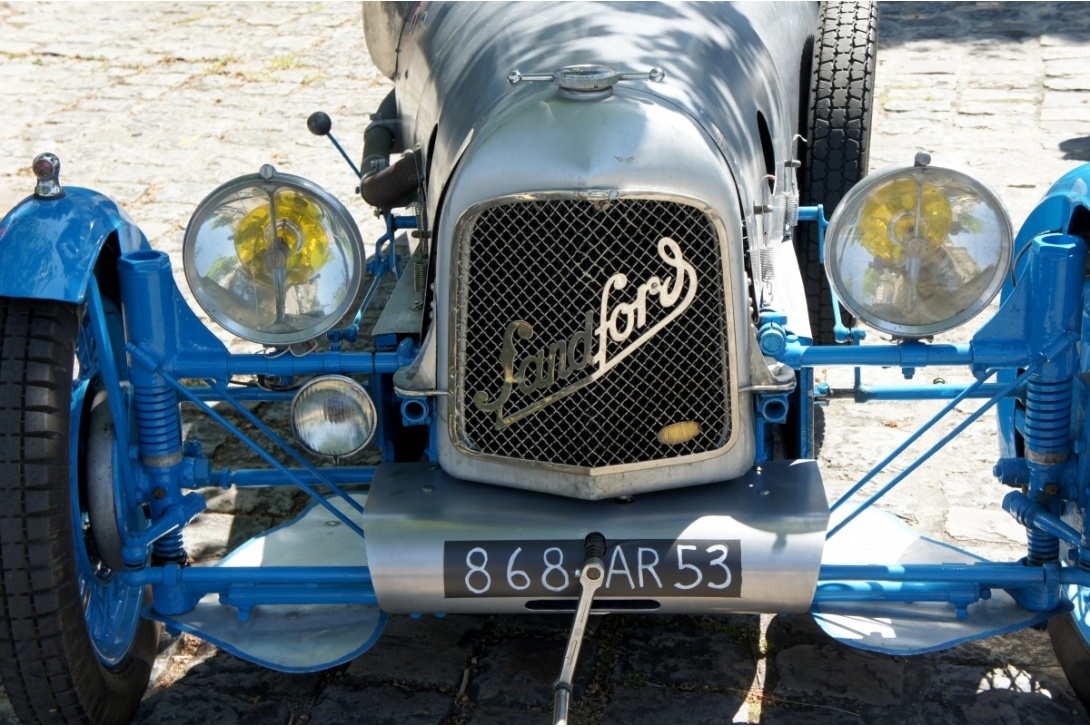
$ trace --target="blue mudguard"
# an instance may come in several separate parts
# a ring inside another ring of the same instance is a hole
[[[88,284],[101,250],[111,236],[115,236],[121,253],[150,248],[143,233],[113,200],[95,191],[76,187],[66,187],[64,196],[50,199],[28,197],[0,221],[0,296],[56,300],[82,304]]]
[[[1015,243],[1015,252],[1020,251],[1038,235],[1047,232],[1059,232],[1068,233],[1076,212],[1081,208],[1090,212],[1090,164],[1084,164],[1070,171],[1055,182],[1038,205],[1029,215],[1019,231]],[[1006,400],[997,406],[1000,454],[1002,458],[1020,457],[1014,424],[1014,401]],[[1003,290],[1002,299],[1006,300],[1014,288],[1009,279]],[[1013,374],[1000,374],[1000,381],[1013,379]],[[1084,324],[1083,339],[1087,338],[1090,333]],[[1085,360],[1088,348],[1085,344],[1082,351]],[[1081,370],[1086,371],[1088,361],[1084,360]]]

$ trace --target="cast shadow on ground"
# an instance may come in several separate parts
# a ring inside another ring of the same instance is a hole
[[[816,724],[869,724],[894,722],[908,724],[1086,724],[1089,718],[1071,690],[1051,651],[1047,633],[1029,630],[956,646],[941,652],[911,656],[890,656],[859,650],[840,643],[825,634],[809,614],[775,617],[767,630],[768,670],[763,699],[762,721],[774,723]]]
[[[1007,2],[898,2],[879,4],[879,41],[884,46],[897,45],[920,40],[977,41],[984,39],[1015,43],[1044,36],[1057,36],[1082,40],[1086,38],[1090,25],[1085,8],[1081,3]]]
[[[1059,143],[1059,149],[1064,153],[1062,158],[1066,160],[1086,161],[1090,162],[1090,136],[1070,138]]]
[[[558,676],[571,623],[570,614],[489,616],[391,617],[385,632],[372,649],[347,664],[315,674],[293,675],[274,672],[246,663],[186,637],[165,644],[157,679],[135,718],[140,723],[395,723],[544,724],[552,722],[553,684]],[[612,615],[592,618],[576,669],[570,723],[688,724],[730,724],[746,701],[755,680],[761,626],[758,616],[694,616]]]

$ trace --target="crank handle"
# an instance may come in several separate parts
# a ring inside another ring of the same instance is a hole
[[[554,724],[566,725],[573,676],[593,601],[594,594],[602,584],[605,572],[603,559],[606,549],[605,537],[598,533],[593,533],[587,536],[585,543],[585,560],[580,572],[579,579],[581,590],[559,678],[554,685]]]

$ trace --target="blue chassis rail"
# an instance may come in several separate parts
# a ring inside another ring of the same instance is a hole
[[[323,485],[360,511],[341,486],[370,483],[376,468],[315,468],[245,408],[240,402],[286,400],[283,392],[227,385],[233,375],[291,376],[334,372],[370,376],[371,386],[410,363],[416,352],[410,346],[386,353],[344,353],[339,350],[306,356],[232,355],[195,318],[177,293],[165,254],[144,250],[127,253],[122,260],[122,294],[128,318],[133,389],[173,394],[196,405],[264,458],[273,469],[212,472],[197,443],[186,443],[179,460],[160,467],[164,453],[141,441],[119,467],[121,485],[140,497],[154,483],[168,488],[148,530],[126,534],[125,559],[132,564],[120,575],[131,586],[153,585],[155,597],[149,616],[185,613],[207,593],[220,593],[221,602],[238,607],[241,619],[257,604],[377,603],[368,568],[233,568],[146,566],[148,552],[161,540],[176,536],[204,508],[201,496],[182,494],[182,488],[291,485],[302,489],[363,538],[363,530],[314,488]],[[785,332],[776,358],[798,370],[829,365],[856,366],[856,399],[952,399],[948,405],[873,470],[832,507],[837,510],[914,441],[965,398],[988,397],[988,402],[844,520],[864,511],[972,421],[998,402],[1023,395],[1026,381],[1045,372],[1050,378],[1070,381],[1078,371],[1073,351],[1080,334],[1085,242],[1063,234],[1033,238],[1029,268],[1048,295],[1017,295],[1032,287],[1028,273],[1019,288],[1007,291],[1005,308],[968,344],[952,345],[911,341],[888,345],[814,346]],[[1045,612],[1062,608],[1062,586],[1090,587],[1089,570],[1019,562],[964,565],[822,566],[814,604],[830,601],[926,601],[950,603],[963,615],[965,607],[998,588],[1011,592],[1023,605]],[[859,371],[862,366],[899,366],[909,375],[916,369],[932,365],[965,366],[978,377],[970,386],[864,387]],[[1062,541],[1088,561],[1087,543],[1053,511],[1016,501],[1004,506],[1034,529]],[[228,402],[300,466],[288,468],[206,404],[210,401]],[[137,442],[130,412],[135,394],[123,389],[116,377],[104,376],[119,441]],[[91,277],[87,302],[92,331],[106,369],[121,370],[113,356],[97,282]],[[413,221],[390,216],[387,233],[376,245],[376,279],[398,268],[391,241],[394,230]],[[1046,475],[1066,481],[1068,500],[1086,504],[1086,489],[1075,482],[1072,465]],[[816,221],[823,236],[826,223],[821,207],[801,209],[800,219]],[[859,343],[862,335],[840,324],[838,306],[837,339]],[[335,342],[354,339],[360,315],[350,328],[331,336]],[[764,325],[759,339],[764,350],[770,325]],[[197,386],[182,384],[182,379],[205,381]],[[1030,320],[1044,320],[1047,325],[1029,327]],[[998,371],[1000,383],[984,383]],[[186,341],[186,351],[176,350],[176,341]],[[1033,466],[1022,463],[1013,468],[1020,472]]]

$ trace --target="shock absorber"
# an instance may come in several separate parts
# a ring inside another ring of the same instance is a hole
[[[182,461],[181,433],[176,392],[156,375],[157,382],[138,384],[135,375],[133,385],[135,417],[137,424],[141,460],[153,483],[151,494],[153,518],[180,499],[182,493],[177,485],[178,468]],[[185,564],[188,559],[181,528],[157,539],[153,546],[153,562],[160,564],[167,562]]]
[[[1081,328],[1081,299],[1086,257],[1085,245],[1080,238],[1062,234],[1047,234],[1034,238],[1026,284],[1042,294],[1031,296],[1026,319],[1030,342],[1035,353],[1048,349],[1063,335],[1072,343],[1050,359],[1026,383],[1024,431],[1026,465],[1029,472],[1029,498],[1057,515],[1060,501],[1059,497],[1068,470],[1071,447],[1071,422],[1073,378],[1079,368],[1075,343]],[[1027,564],[1034,565],[1057,562],[1059,558],[1059,539],[1031,526],[1028,530]]]
[[[1063,477],[1070,451],[1070,428],[1072,381],[1043,381],[1031,376],[1026,385],[1024,432],[1026,455],[1030,472],[1030,490],[1038,499],[1050,498],[1059,492],[1059,483]],[[1034,565],[1056,562],[1059,556],[1059,542],[1057,538],[1035,528],[1029,528],[1027,532],[1028,542],[1027,562]]]
[[[131,371],[131,379],[140,459],[149,481],[149,499],[153,523],[163,517],[170,508],[182,501],[181,474],[182,455],[181,424],[176,392],[161,375],[134,361]],[[133,344],[164,358],[172,353],[166,349],[176,340],[172,307],[173,278],[168,255],[153,251],[139,251],[124,255],[118,266],[129,341]],[[152,562],[184,564],[188,560],[180,527],[154,541]]]

